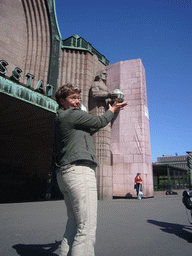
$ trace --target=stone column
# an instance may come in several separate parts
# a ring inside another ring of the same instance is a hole
[[[98,161],[98,166],[96,170],[97,181],[98,193],[98,198],[101,200],[112,199],[112,191],[113,187],[112,182],[112,177],[111,154],[111,124],[108,124],[107,126],[101,129],[93,135],[96,153]],[[99,116],[105,113],[107,109],[107,100],[110,94],[106,85],[106,70],[99,70],[96,75],[91,88],[89,96],[89,113]]]
[[[119,89],[126,95],[124,100],[128,101],[128,106],[117,115],[112,125],[111,145],[113,168],[113,196],[134,197],[136,196],[136,192],[134,188],[134,179],[137,173],[140,173],[143,180],[143,197],[150,197],[154,195],[153,184],[153,178],[151,152],[148,109],[145,76],[145,71],[140,59],[135,60],[123,61],[110,65],[107,69],[107,85],[110,90]]]

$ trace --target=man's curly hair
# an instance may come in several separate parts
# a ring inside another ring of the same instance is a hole
[[[76,93],[80,94],[81,93],[81,89],[80,89],[76,86],[74,86],[71,84],[68,83],[64,85],[60,87],[59,87],[55,93],[55,97],[57,102],[59,105],[60,107],[61,105],[59,99],[61,98],[65,100],[69,95]]]

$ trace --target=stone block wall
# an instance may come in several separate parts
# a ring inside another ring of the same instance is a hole
[[[108,165],[100,164],[97,169],[97,182],[98,194],[98,198],[101,200],[111,200],[113,197],[113,167],[110,165]]]
[[[72,49],[62,48],[61,55],[60,65],[59,86],[63,85],[67,83],[71,83],[77,86],[82,90],[81,97],[83,103],[88,110],[89,95],[89,91],[93,82],[95,74],[100,70],[104,69],[105,65],[99,61],[96,55],[93,55],[89,52],[85,50]]]
[[[50,52],[50,34],[48,16],[45,1],[37,0],[32,0],[28,1],[24,0],[2,0],[0,6],[1,40],[0,47],[1,59],[6,61],[10,64],[7,67],[7,76],[12,76],[12,70],[16,67],[22,68],[21,78],[20,82],[26,84],[27,79],[25,76],[26,72],[31,74],[36,76],[35,77],[32,83],[32,88],[34,88],[39,80],[43,80],[45,86],[46,85],[48,73]]]
[[[126,101],[128,101],[128,106],[117,115],[112,125],[111,144],[113,168],[113,196],[125,196],[132,197],[136,196],[136,192],[134,189],[134,178],[139,171],[143,180],[143,196],[150,197],[148,196],[153,196],[153,183],[152,168],[151,151],[150,140],[149,119],[146,88],[145,71],[142,63],[140,59],[135,60],[121,61],[121,62],[108,66],[108,74],[107,85],[112,90],[118,88],[124,92]]]

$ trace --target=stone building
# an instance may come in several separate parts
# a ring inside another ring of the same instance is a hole
[[[155,164],[168,164],[175,167],[182,168],[188,170],[189,166],[188,168],[188,155],[182,155],[178,156],[178,155],[176,156],[166,156],[158,157],[157,159],[157,163]]]
[[[127,109],[118,114],[112,123],[94,135],[95,146],[99,164],[97,170],[98,193],[99,199],[110,199],[114,196],[131,197],[136,195],[134,188],[134,178],[137,172],[141,172],[144,182],[144,197],[153,196],[153,185],[148,112],[145,73],[141,60],[129,60],[110,65],[108,60],[101,54],[88,42],[76,34],[62,41],[55,12],[55,2],[51,0],[2,0],[0,5],[1,39],[0,50],[1,57],[0,66],[0,114],[1,120],[0,129],[1,133],[0,142],[0,161],[1,171],[0,175],[3,192],[10,192],[8,188],[15,183],[15,189],[10,196],[20,198],[21,185],[25,191],[39,191],[36,196],[42,193],[42,180],[47,180],[50,170],[54,130],[53,122],[57,108],[54,98],[54,94],[59,85],[69,82],[75,84],[81,88],[82,92],[81,99],[88,112],[99,115],[106,111],[108,102],[112,99],[111,92],[115,89],[119,89],[123,92],[128,103]],[[107,72],[107,81],[99,78]],[[37,182],[30,182],[38,179],[38,189],[34,187]]]

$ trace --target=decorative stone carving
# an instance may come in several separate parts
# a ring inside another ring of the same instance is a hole
[[[106,98],[105,99],[110,97],[111,95],[110,91],[109,90],[106,85],[107,74],[106,70],[102,70],[98,71],[94,79],[93,83],[91,87],[91,92],[93,97],[98,99],[102,98]]]

